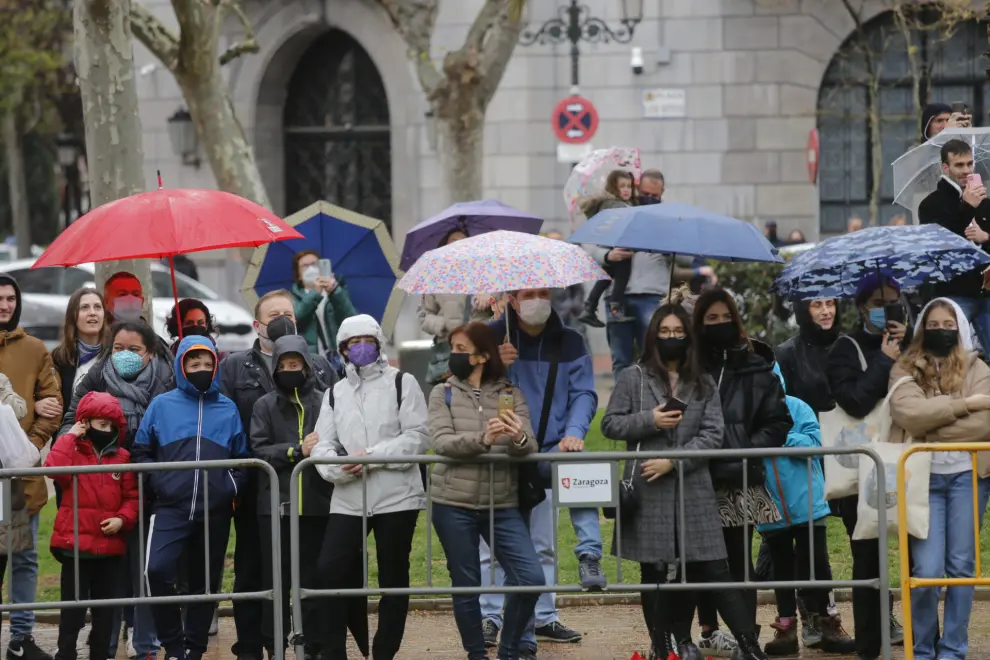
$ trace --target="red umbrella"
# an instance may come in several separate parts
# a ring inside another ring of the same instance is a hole
[[[252,247],[283,240],[304,238],[301,234],[265,208],[233,194],[214,190],[172,189],[160,188],[156,191],[137,194],[102,205],[78,219],[59,235],[32,267],[71,266],[85,263],[129,259],[169,259],[174,293],[178,302],[173,260],[174,255],[218,249]]]

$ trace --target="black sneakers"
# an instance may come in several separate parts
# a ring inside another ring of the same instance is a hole
[[[53,660],[53,656],[41,649],[35,642],[33,636],[29,635],[17,640],[11,640],[8,644],[6,655],[7,660]]]
[[[569,628],[557,621],[547,625],[536,628],[535,633],[538,640],[560,643],[575,643],[580,642],[582,638],[582,634]]]
[[[499,626],[491,619],[487,618],[482,620],[482,629],[484,637],[484,644],[486,649],[492,649],[497,648],[498,644]]]
[[[599,591],[605,588],[607,581],[599,559],[584,554],[579,561],[578,571],[580,584],[584,589],[592,591]]]

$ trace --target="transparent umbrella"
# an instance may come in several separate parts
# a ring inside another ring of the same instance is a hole
[[[951,139],[961,139],[972,146],[974,154],[974,161],[977,167],[990,160],[990,128],[980,127],[976,128],[951,128],[943,131],[926,142],[912,149],[893,162],[893,182],[895,194],[894,202],[910,210],[914,209],[918,195],[926,195],[934,190],[939,179],[942,175],[940,153],[941,147]]]

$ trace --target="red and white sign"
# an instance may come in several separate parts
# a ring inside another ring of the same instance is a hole
[[[560,101],[554,108],[552,114],[552,124],[555,135],[562,142],[570,144],[583,144],[591,140],[598,128],[599,118],[596,108],[589,99],[579,96],[571,96]]]
[[[819,134],[817,129],[810,129],[806,150],[807,167],[809,182],[813,184],[816,183],[819,167],[820,151]]]

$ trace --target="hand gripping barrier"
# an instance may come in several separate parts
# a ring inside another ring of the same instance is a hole
[[[0,604],[0,612],[24,610],[50,610],[68,608],[119,607],[139,604],[143,605],[192,603],[259,600],[273,600],[274,620],[274,640],[283,639],[282,623],[281,574],[281,546],[279,517],[272,516],[272,538],[273,588],[269,590],[235,593],[211,593],[209,530],[209,483],[206,470],[217,469],[253,468],[262,470],[269,480],[272,511],[279,511],[279,487],[277,474],[271,464],[257,459],[231,459],[226,460],[148,463],[119,465],[104,465],[50,468],[0,469],[0,483],[15,478],[38,476],[72,475],[73,508],[75,599],[66,601]],[[97,599],[79,600],[79,548],[78,475],[89,474],[133,472],[137,473],[139,511],[137,527],[142,567],[146,546],[144,515],[144,474],[154,471],[202,470],[203,506],[205,581],[205,594],[195,594],[152,597],[146,593],[146,579],[139,580],[138,595],[130,598]],[[275,643],[275,660],[283,660],[283,645]],[[14,562],[8,562],[9,571]],[[8,518],[3,524],[11,524]]]
[[[907,486],[906,461],[911,455],[921,452],[968,452],[971,458],[973,474],[978,476],[977,459],[977,451],[987,451],[990,446],[985,443],[939,443],[935,444],[911,444],[901,455],[897,464],[897,494],[898,536],[902,610],[904,634],[904,660],[913,660],[914,656],[913,645],[914,641],[913,628],[911,594],[911,588],[963,586],[990,586],[990,578],[982,577],[980,532],[981,511],[979,507],[979,478],[973,478],[973,508],[974,514],[972,523],[975,545],[975,564],[974,577],[960,578],[912,578],[909,556],[909,540],[907,529],[906,490]]]
[[[809,473],[808,488],[812,492],[812,462],[825,455],[863,455],[875,462],[879,483],[886,483],[884,464],[880,456],[868,446],[839,448],[798,448],[685,450],[658,452],[605,452],[543,453],[520,458],[505,456],[483,456],[468,461],[433,455],[378,457],[373,456],[306,458],[294,467],[290,480],[290,559],[291,593],[300,596],[292,601],[292,615],[297,658],[303,655],[302,607],[301,599],[340,596],[402,595],[419,596],[531,593],[584,593],[584,588],[574,584],[559,584],[555,561],[554,584],[534,587],[522,586],[439,587],[433,585],[432,497],[428,479],[426,493],[426,585],[407,588],[372,588],[368,580],[368,557],[367,478],[368,466],[390,464],[488,464],[489,512],[489,538],[494,538],[493,494],[494,484],[494,466],[499,463],[540,462],[569,463],[594,463],[631,460],[641,461],[655,458],[682,459],[738,458],[743,460],[743,492],[748,490],[748,461],[775,457],[806,458]],[[320,465],[362,465],[362,488],[365,513],[362,517],[363,588],[341,589],[308,589],[301,586],[299,547],[299,480],[303,470]],[[814,564],[814,522],[811,513],[814,503],[809,501],[810,580],[754,582],[750,578],[748,560],[743,582],[719,582],[687,583],[685,567],[686,535],[679,534],[680,577],[678,581],[659,584],[623,583],[622,578],[622,561],[616,561],[618,582],[605,587],[605,593],[625,593],[663,590],[680,591],[713,591],[727,589],[798,589],[871,588],[880,590],[881,621],[888,621],[890,616],[887,553],[885,544],[879,543],[880,573],[876,579],[852,580],[816,580]],[[684,479],[681,470],[674,470],[678,483],[679,518],[684,521]],[[890,660],[890,632],[888,626],[881,626],[882,658]],[[621,512],[617,511],[615,518],[616,532],[616,554],[621,557]],[[553,550],[556,558],[557,509],[553,508]],[[886,510],[882,506],[878,511],[879,529],[886,529]],[[744,533],[749,536],[751,524],[744,524]],[[495,584],[493,560],[491,568],[491,583]]]

